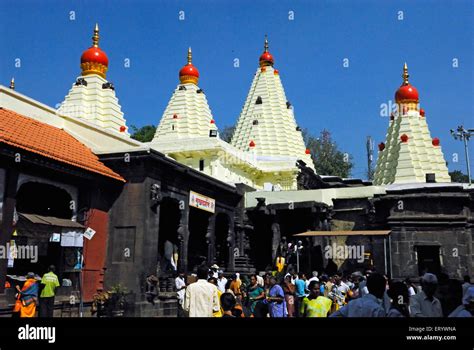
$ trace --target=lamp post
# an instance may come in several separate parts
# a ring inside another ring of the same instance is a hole
[[[469,185],[471,185],[471,180],[470,163],[469,159],[468,146],[467,142],[469,141],[470,137],[470,136],[474,134],[474,129],[467,129],[467,130],[461,125],[455,130],[451,129],[450,132],[454,139],[463,141],[465,150],[466,164],[467,169],[468,181]]]
[[[302,242],[300,239],[294,247],[296,253],[297,263],[297,273],[301,272],[300,271],[299,266],[299,258],[300,250],[304,247],[302,246]]]
[[[84,310],[83,305],[83,255],[80,248],[78,248],[76,254],[77,252],[77,262],[74,268],[78,272],[79,276],[78,275],[79,296],[80,300],[79,301],[79,317],[83,317]]]

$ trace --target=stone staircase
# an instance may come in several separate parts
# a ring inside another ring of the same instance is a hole
[[[248,257],[246,256],[238,256],[240,257],[235,257],[235,272],[243,273],[247,274],[256,272],[253,261]]]

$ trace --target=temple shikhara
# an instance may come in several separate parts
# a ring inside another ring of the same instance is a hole
[[[424,110],[418,107],[420,103],[417,89],[408,82],[409,75],[406,62],[403,69],[403,82],[394,97],[398,107],[398,112],[396,116],[392,114],[386,137],[386,142],[379,144],[379,154],[375,176],[374,185],[385,185],[395,183],[410,183],[425,182],[426,174],[432,174],[438,182],[451,182],[444,157],[441,148],[439,138],[431,137]]]
[[[86,120],[108,130],[119,131],[127,133],[126,123],[115,93],[113,84],[105,79],[108,68],[109,61],[106,54],[99,46],[99,29],[97,24],[92,39],[93,45],[82,54],[81,59],[81,75],[77,78],[68,94],[58,110],[59,114]]]
[[[220,139],[217,126],[218,120],[214,119],[203,89],[198,86],[199,72],[192,62],[191,47],[188,51],[188,62],[179,72],[179,82],[163,114],[151,145],[155,149],[168,155],[180,162],[214,177],[228,183],[242,183],[261,190],[265,185],[286,189],[297,189],[297,175],[299,171],[296,165],[296,161],[303,160],[308,167],[314,168],[311,156],[305,147],[300,129],[296,123],[290,103],[286,98],[278,70],[273,68],[274,60],[268,49],[268,40],[265,39],[264,51],[259,60],[259,65],[248,95],[236,125],[234,135],[230,144]]]
[[[107,41],[120,38],[110,38],[95,25],[91,45],[76,62],[57,62],[81,68],[79,76],[59,79],[70,79],[73,87],[57,98],[63,101],[57,110],[21,93],[21,82],[12,80],[9,87],[0,85],[0,245],[38,246],[38,262],[14,258],[0,259],[0,308],[9,306],[15,295],[7,283],[32,270],[42,275],[50,264],[57,265],[57,275],[67,281],[63,297],[81,294],[85,302],[91,301],[95,293],[119,284],[133,293],[133,316],[163,316],[176,312],[176,300],[172,275],[179,270],[193,273],[201,263],[216,264],[227,274],[267,271],[285,258],[287,266],[303,266],[306,271],[333,271],[375,269],[393,278],[420,276],[423,272],[444,273],[457,278],[474,272],[474,189],[466,184],[451,182],[439,137],[429,132],[430,115],[421,108],[418,90],[410,83],[407,64],[403,67],[402,84],[395,93],[397,109],[390,118],[385,140],[380,143],[374,181],[316,173],[314,158],[306,145],[292,105],[285,92],[277,59],[271,54],[268,38],[264,39],[263,52],[255,52],[256,72],[239,116],[235,116],[235,130],[230,143],[220,138],[219,116],[212,113],[212,101],[219,97],[206,95],[207,72],[198,70],[199,63],[208,59],[205,54],[188,49],[171,69],[178,73],[176,86],[163,87],[172,93],[164,111],[155,111],[156,120],[149,120],[149,124],[159,124],[151,142],[141,142],[132,138],[119,102],[120,87],[112,84],[115,62],[106,55]],[[325,255],[325,248],[333,245],[366,247],[363,260]],[[159,296],[155,304],[148,303],[143,290],[150,275],[157,275]],[[297,260],[286,249],[288,242],[299,242],[302,248]],[[287,86],[288,96],[294,94],[292,86]]]

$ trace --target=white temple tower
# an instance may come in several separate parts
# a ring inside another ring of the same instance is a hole
[[[179,78],[180,82],[175,89],[162,116],[153,139],[149,146],[192,168],[229,184],[243,183],[257,189],[262,189],[266,186],[272,185],[281,187],[283,189],[296,189],[296,179],[298,172],[296,165],[296,157],[287,157],[274,163],[258,161],[254,151],[237,149],[220,138],[215,120],[209,107],[208,102],[203,90],[198,86],[199,72],[192,62],[192,56],[191,49],[188,49],[188,63],[179,71]]]
[[[76,80],[65,99],[60,106],[58,110],[59,114],[86,120],[99,126],[105,129],[128,135],[125,119],[118,102],[113,84],[106,80],[106,75],[108,68],[108,58],[105,52],[99,48],[99,29],[97,23],[92,37],[93,45],[82,54],[81,59],[81,74]]]
[[[395,183],[418,183],[426,182],[426,174],[435,174],[435,182],[451,182],[446,164],[438,138],[432,138],[426,121],[424,110],[419,108],[419,97],[417,89],[409,83],[408,69],[405,62],[403,73],[403,82],[395,95],[398,111],[391,116],[385,143],[379,144],[379,151],[374,180],[374,185],[385,185]]]
[[[152,142],[155,145],[165,141],[175,140],[177,147],[181,146],[179,139],[209,139],[209,137],[218,137],[217,132],[217,128],[203,90],[198,85],[199,73],[196,67],[192,63],[192,55],[191,48],[188,49],[188,63],[180,70],[179,75],[180,82],[174,91],[161,119]]]
[[[278,70],[274,68],[274,60],[268,49],[268,41],[265,37],[264,51],[259,60],[260,66],[257,70],[242,110],[237,122],[236,128],[231,142],[233,146],[242,151],[255,153],[260,166],[264,167],[269,166],[273,169],[278,169],[280,163],[282,168],[287,168],[290,163],[301,159],[310,167],[314,169],[314,165],[309,151],[305,146],[301,131],[296,122],[292,107],[285,94]]]

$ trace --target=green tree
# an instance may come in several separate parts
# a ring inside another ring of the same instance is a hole
[[[306,129],[302,130],[303,138],[307,148],[311,151],[311,156],[315,165],[316,172],[321,175],[332,175],[344,178],[350,177],[352,169],[354,165],[352,161],[352,156],[339,150],[337,144],[332,139],[330,132],[326,130],[321,131],[319,138],[314,136]]]
[[[456,171],[449,172],[450,177],[452,182],[463,183],[468,183],[468,176],[460,171],[458,170],[454,170]],[[474,182],[474,179],[471,181]]]
[[[222,129],[219,133],[221,139],[226,142],[230,143],[235,130],[235,126],[226,126],[222,128]]]
[[[150,142],[153,138],[155,134],[156,130],[156,126],[152,125],[146,125],[139,128],[138,129],[135,125],[131,125],[130,128],[132,132],[131,137],[132,138],[141,142]]]

